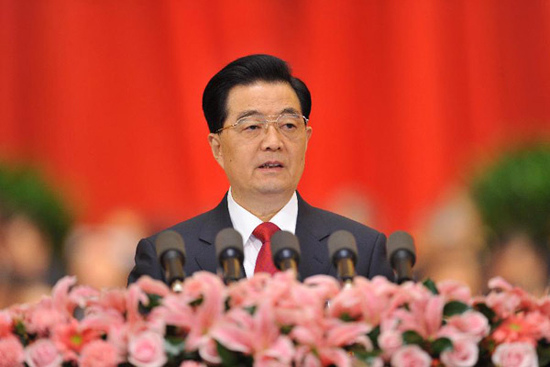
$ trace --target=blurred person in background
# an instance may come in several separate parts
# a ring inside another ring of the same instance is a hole
[[[50,292],[51,287],[64,273],[61,253],[62,243],[72,223],[72,219],[69,212],[58,193],[47,183],[37,169],[30,167],[15,165],[0,164],[0,269],[0,305],[4,307],[13,304],[33,301]]]
[[[542,253],[533,240],[523,233],[517,233],[506,240],[496,248],[492,250],[491,255],[487,257],[487,275],[488,279],[497,276],[501,276],[509,282],[537,296],[542,296],[548,294],[548,283],[547,279],[548,269],[546,254]]]
[[[427,218],[423,224],[419,225],[417,232],[417,241],[422,244],[417,257],[416,271],[418,280],[426,277],[436,281],[448,280],[450,279],[459,281],[469,286],[473,294],[477,294],[481,292],[484,280],[483,267],[481,261],[481,252],[486,247],[483,231],[483,224],[474,202],[465,189],[453,189],[444,197]]]
[[[127,276],[133,265],[133,257],[135,250],[135,244],[149,232],[148,226],[138,213],[128,209],[121,209],[111,212],[102,223],[97,225],[78,225],[68,238],[65,248],[68,274],[77,276],[78,282],[99,289],[104,288],[125,287],[127,280]]]

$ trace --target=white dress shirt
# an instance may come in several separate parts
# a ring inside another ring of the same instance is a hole
[[[244,241],[244,267],[246,275],[249,278],[253,276],[257,257],[262,245],[261,241],[251,234],[257,226],[264,222],[234,201],[232,196],[231,187],[228,193],[228,210],[234,229],[240,233]],[[296,192],[292,196],[289,201],[270,221],[278,226],[282,230],[288,231],[294,234],[296,229],[298,210],[298,204]]]

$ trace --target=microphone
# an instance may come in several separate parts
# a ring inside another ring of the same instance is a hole
[[[338,277],[346,284],[351,284],[352,281],[356,274],[355,267],[357,260],[357,247],[355,237],[349,231],[343,230],[339,230],[332,233],[328,240],[329,255],[333,263],[337,270]]]
[[[403,231],[396,231],[389,236],[387,244],[388,254],[388,259],[392,267],[395,271],[397,275],[397,283],[400,284],[406,281],[413,280],[412,271],[416,259],[414,241],[411,235]]]
[[[227,284],[238,281],[244,277],[242,266],[244,256],[243,239],[239,232],[232,228],[225,228],[218,233],[215,239],[216,255],[223,271],[224,282]]]
[[[162,266],[165,271],[166,278],[168,284],[174,292],[181,292],[185,274],[183,268],[185,261],[185,247],[183,238],[176,232],[172,230],[167,230],[160,233],[155,241],[157,255]]]
[[[298,275],[298,266],[300,259],[300,250],[298,238],[290,232],[281,230],[274,233],[271,238],[271,246],[273,261],[277,268],[283,271],[291,269]]]

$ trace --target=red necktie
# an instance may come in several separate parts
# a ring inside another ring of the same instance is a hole
[[[278,270],[274,264],[272,259],[271,244],[270,240],[272,235],[281,229],[278,226],[270,222],[264,222],[256,227],[254,231],[253,230],[253,235],[257,238],[262,242],[262,246],[260,250],[256,261],[254,273],[262,272],[266,272],[272,275]]]

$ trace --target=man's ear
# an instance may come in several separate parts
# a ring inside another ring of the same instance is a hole
[[[311,137],[312,131],[312,127],[310,126],[306,126],[306,148],[307,146],[307,145]]]
[[[210,145],[212,152],[213,155],[215,159],[222,168],[224,168],[223,159],[222,149],[221,144],[220,135],[216,133],[210,133],[208,136],[208,141]]]

